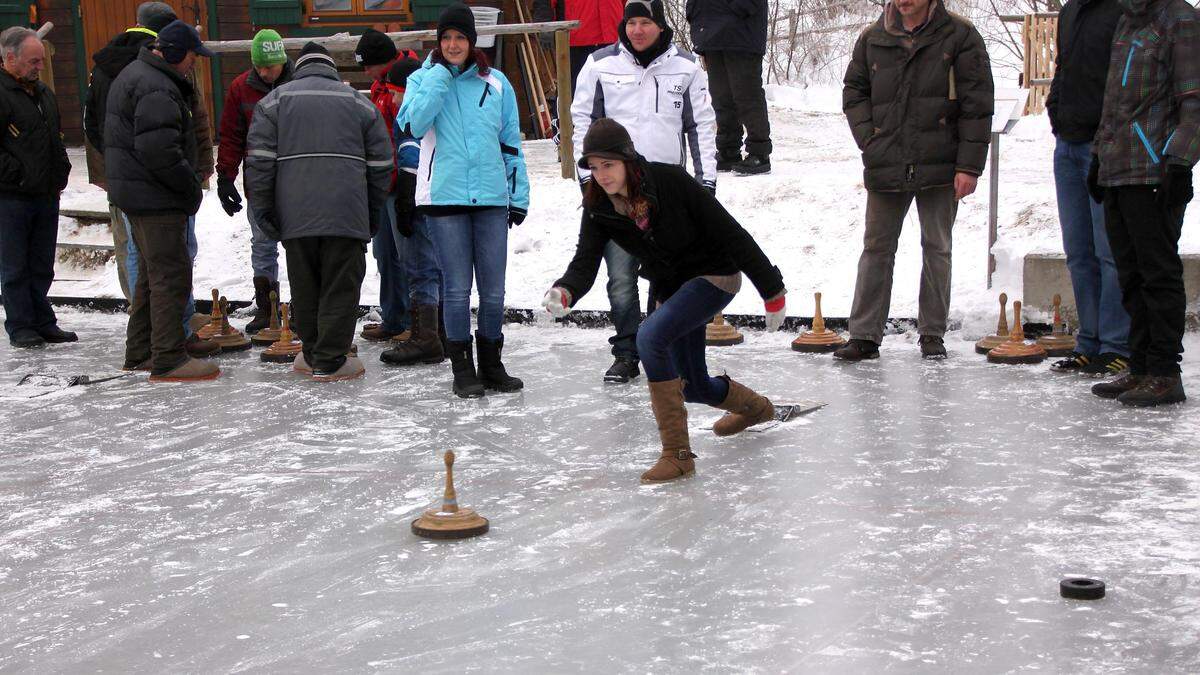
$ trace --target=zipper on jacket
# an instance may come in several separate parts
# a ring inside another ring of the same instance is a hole
[[[483,107],[490,90],[489,86],[485,81],[483,93],[479,101],[479,107]]]
[[[654,79],[655,87],[655,110],[656,114],[659,113],[659,84],[656,76]]]
[[[915,165],[910,164],[906,166],[905,175],[905,179],[908,183],[915,179]]]
[[[1139,137],[1153,164],[1157,164],[1160,163],[1160,159],[1153,149],[1152,146],[1139,123],[1135,121],[1132,123],[1132,127]]]
[[[437,148],[435,147],[431,154],[430,158],[429,167],[427,175],[427,180],[431,181],[434,162],[436,156]]]
[[[515,166],[510,175],[510,194],[515,196],[516,186],[516,175],[517,171]]]
[[[1161,155],[1162,154],[1163,156],[1167,155],[1168,149],[1178,130],[1174,130],[1169,136],[1163,147]]]
[[[1134,40],[1131,45],[1129,51],[1122,78],[1122,87],[1126,86],[1134,55],[1137,48],[1144,44],[1138,40]]]

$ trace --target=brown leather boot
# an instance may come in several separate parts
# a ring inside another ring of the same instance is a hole
[[[734,435],[743,431],[751,426],[771,420],[774,416],[774,407],[770,400],[726,376],[719,376],[728,382],[729,388],[726,399],[715,407],[728,411],[723,417],[714,424],[713,430],[716,435],[721,437]]]
[[[695,470],[694,455],[690,450],[690,446],[687,427],[687,414],[684,402],[682,381],[677,378],[672,380],[661,382],[649,382],[652,409],[658,426],[662,448],[662,453],[656,464],[640,476],[643,483],[665,482],[693,474]]]

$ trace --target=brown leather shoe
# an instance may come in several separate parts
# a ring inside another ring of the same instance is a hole
[[[363,339],[374,342],[381,342],[388,341],[397,336],[399,334],[384,330],[383,325],[378,323],[365,324],[360,334]]]
[[[185,361],[170,371],[159,375],[152,374],[149,378],[149,382],[189,382],[216,379],[220,374],[220,369],[215,363],[199,360],[188,356]]]
[[[1151,407],[1185,402],[1186,398],[1180,375],[1175,376],[1147,376],[1143,378],[1136,388],[1121,394],[1117,400],[1124,405],[1136,407]]]
[[[190,357],[197,358],[205,358],[219,354],[222,350],[221,346],[215,341],[202,339],[194,332],[185,343],[185,350]]]
[[[656,483],[669,481],[693,474],[695,470],[694,455],[691,451],[687,427],[687,414],[684,402],[682,381],[678,378],[663,382],[649,382],[652,409],[658,426],[662,448],[661,455],[655,465],[641,475],[642,483]]]
[[[1099,397],[1109,399],[1116,399],[1121,395],[1136,388],[1146,376],[1130,373],[1111,381],[1100,383],[1093,386],[1091,390],[1093,394]]]
[[[774,407],[770,400],[726,376],[720,376],[730,384],[726,399],[715,407],[729,411],[713,425],[713,432],[720,437],[731,436],[743,431],[751,426],[771,420],[774,416]]]

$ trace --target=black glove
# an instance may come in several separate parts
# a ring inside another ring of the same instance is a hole
[[[219,198],[223,209],[231,217],[242,210],[242,198],[238,191],[232,179],[224,175],[219,175],[217,179],[217,189]]]
[[[1192,168],[1187,165],[1169,163],[1157,191],[1156,200],[1160,207],[1166,212],[1172,212],[1189,203],[1194,196],[1193,187]]]
[[[398,196],[395,202],[394,211],[396,227],[400,235],[406,238],[412,237],[415,231],[413,223],[413,217],[415,209],[415,204],[410,192],[408,197]]]
[[[1087,177],[1087,189],[1093,200],[1097,203],[1103,203],[1106,191],[1104,187],[1099,184],[1099,179],[1100,161],[1097,155],[1092,155]]]
[[[508,210],[508,224],[510,229],[514,226],[522,224],[527,215],[527,210],[520,207],[510,206]]]

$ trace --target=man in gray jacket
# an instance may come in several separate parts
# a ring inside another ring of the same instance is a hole
[[[248,135],[245,171],[248,201],[261,228],[285,247],[292,298],[292,310],[304,346],[293,367],[319,381],[353,379],[366,373],[361,361],[348,353],[352,347],[361,284],[364,277],[366,246],[379,226],[378,216],[384,203],[393,167],[393,149],[383,118],[369,99],[342,82],[328,50],[310,41],[298,57],[293,81],[273,90],[257,104]]]

